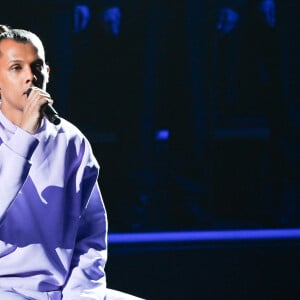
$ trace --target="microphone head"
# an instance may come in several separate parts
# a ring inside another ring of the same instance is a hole
[[[59,125],[61,121],[61,119],[57,116],[59,115],[49,115],[51,116],[47,116],[49,121],[55,125]]]

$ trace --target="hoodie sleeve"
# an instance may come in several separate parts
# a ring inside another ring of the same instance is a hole
[[[9,140],[5,141],[0,140],[0,196],[1,194],[0,203],[0,222],[5,216],[6,211],[10,206],[23,185],[28,175],[31,165],[31,158],[39,142],[36,138],[19,127]]]
[[[86,161],[81,167],[83,170],[83,176],[81,182],[81,202],[83,206],[72,261],[70,274],[63,290],[63,298],[68,300],[95,299],[99,300],[105,298],[106,290],[106,283],[105,266],[107,258],[107,219],[106,212],[99,187],[97,182],[98,174],[98,166],[93,156],[88,155],[90,159],[83,158],[83,162]]]

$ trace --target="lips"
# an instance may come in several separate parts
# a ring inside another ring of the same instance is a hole
[[[32,89],[33,88],[28,88],[24,93],[26,96],[27,94],[27,98],[28,97]]]

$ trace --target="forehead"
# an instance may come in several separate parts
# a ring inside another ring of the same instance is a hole
[[[30,59],[39,58],[44,60],[45,55],[44,52],[43,46],[39,43],[34,41],[30,42],[22,42],[16,41],[12,39],[5,39],[1,41],[0,42],[0,60],[1,58],[12,59],[21,59],[19,60]]]

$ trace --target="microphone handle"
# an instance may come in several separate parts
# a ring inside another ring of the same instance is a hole
[[[42,112],[45,117],[52,123],[55,125],[56,125],[60,124],[61,120],[57,112],[53,107],[51,104],[47,103],[46,104],[42,106]]]

